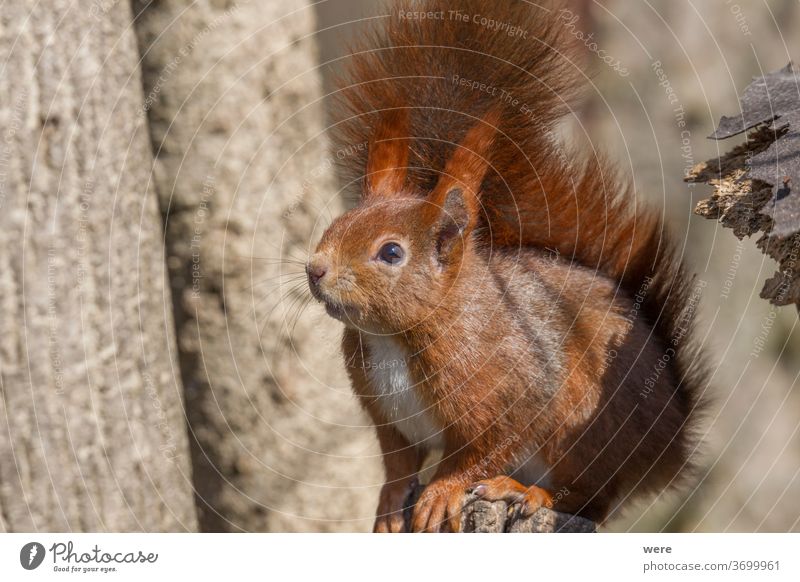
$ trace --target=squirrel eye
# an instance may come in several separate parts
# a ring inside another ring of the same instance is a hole
[[[398,243],[390,242],[383,245],[380,249],[378,254],[378,258],[385,263],[393,265],[399,264],[403,259],[405,254],[403,249]]]

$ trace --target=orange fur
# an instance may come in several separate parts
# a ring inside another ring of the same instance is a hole
[[[362,186],[359,205],[330,225],[308,267],[325,276],[310,282],[312,293],[346,326],[343,351],[354,388],[376,425],[387,471],[375,531],[400,531],[402,497],[432,444],[443,443],[443,458],[414,510],[414,531],[457,529],[465,491],[479,481],[492,485],[479,490],[498,498],[518,498],[522,489],[528,504],[545,503],[601,521],[631,495],[665,489],[687,473],[704,374],[690,339],[692,286],[657,215],[641,206],[601,159],[560,151],[552,126],[570,108],[578,77],[555,9],[514,2],[428,0],[421,3],[399,3],[353,55],[342,84],[334,144],[370,143],[367,154],[344,157],[343,174]],[[524,40],[487,27],[453,20],[422,20],[400,16],[411,11],[437,12],[455,10],[517,25],[528,34]],[[403,256],[394,263],[383,259],[387,243],[399,248]],[[524,487],[500,476],[525,477],[527,470],[537,474]]]
[[[408,109],[394,109],[383,113],[374,134],[371,138],[369,148],[370,155],[367,166],[365,196],[370,198],[383,197],[394,197],[403,189],[408,161],[408,145],[406,141],[408,132]]]

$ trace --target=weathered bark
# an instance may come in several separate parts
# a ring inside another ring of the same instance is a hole
[[[462,532],[467,533],[593,533],[597,530],[594,522],[581,517],[541,508],[528,517],[518,515],[503,502],[489,502],[477,500],[465,508],[464,517],[462,524]]]
[[[202,529],[211,531],[364,530],[371,527],[381,475],[373,433],[356,404],[342,371],[338,326],[314,305],[298,318],[305,283],[302,262],[314,237],[341,208],[330,171],[337,154],[327,153],[314,48],[313,13],[306,2],[196,2],[175,0],[150,4],[141,1],[137,24],[154,152],[157,159],[157,187],[166,224],[166,238],[187,407],[192,431],[193,459]]]
[[[767,127],[762,127],[755,130],[748,136],[748,140],[717,159],[696,165],[685,180],[694,183],[708,183],[714,187],[714,192],[710,198],[700,201],[695,208],[695,213],[706,218],[717,220],[724,226],[731,229],[738,238],[761,234],[756,244],[764,253],[777,261],[780,267],[773,277],[766,280],[760,296],[779,306],[794,304],[800,309],[800,272],[797,267],[800,234],[794,233],[787,236],[773,234],[774,221],[772,204],[774,185],[757,179],[752,179],[748,174],[747,161],[757,154],[764,152],[775,142],[777,132]]]
[[[86,4],[64,0],[8,3],[0,11],[0,256],[0,531],[151,531],[196,529],[190,471],[173,332],[156,195],[148,185],[152,159],[141,109],[143,99],[130,6],[124,2]]]
[[[723,116],[717,129],[710,137],[714,139],[724,139],[749,131],[746,141],[719,158],[695,166],[685,179],[694,183],[708,183],[716,188],[711,198],[701,201],[695,209],[696,214],[720,221],[722,225],[732,229],[738,238],[763,233],[756,244],[764,253],[777,261],[780,269],[766,281],[760,296],[779,306],[794,304],[800,310],[800,270],[797,263],[800,252],[800,194],[797,188],[800,177],[798,154],[800,147],[800,95],[796,87],[800,76],[791,63],[782,69],[757,78],[744,90],[741,100],[742,113],[729,117]]]

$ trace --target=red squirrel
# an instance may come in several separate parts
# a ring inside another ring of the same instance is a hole
[[[554,126],[575,101],[584,74],[576,68],[576,53],[555,8],[519,2],[429,0],[394,4],[353,50],[338,90],[332,137],[347,182],[357,193],[360,203],[330,224],[306,266],[310,290],[331,316],[346,324],[341,348],[354,391],[375,424],[386,473],[373,531],[404,532],[403,507],[427,454],[442,451],[435,473],[413,508],[412,531],[459,531],[466,496],[509,502],[526,516],[543,506],[604,522],[619,505],[642,493],[661,491],[684,479],[696,446],[696,418],[705,379],[699,350],[691,344],[693,285],[658,215],[638,202],[630,187],[594,152],[567,152],[555,137]]]

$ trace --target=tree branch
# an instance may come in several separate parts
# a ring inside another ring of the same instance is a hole
[[[513,507],[502,501],[492,502],[482,500],[472,495],[468,495],[463,511],[461,533],[595,533],[597,524],[585,518],[544,508],[538,509],[531,517],[518,516]],[[411,493],[405,514],[406,528],[409,532],[414,504],[425,487],[420,486]]]

